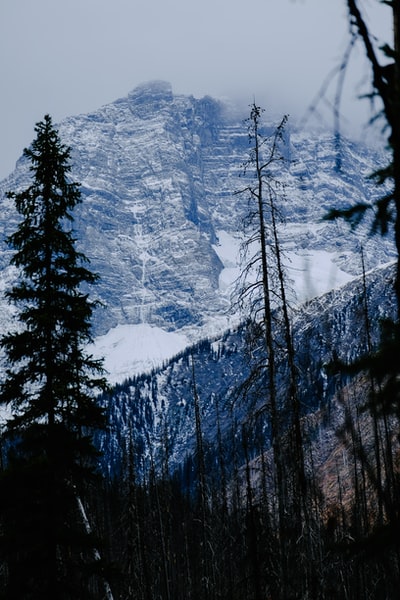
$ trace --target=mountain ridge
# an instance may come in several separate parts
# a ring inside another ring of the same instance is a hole
[[[113,353],[113,342],[121,327],[130,339],[140,327],[151,326],[153,333],[171,334],[171,344],[176,335],[182,336],[182,345],[222,331],[241,317],[230,313],[233,284],[240,270],[239,246],[244,237],[242,225],[247,208],[247,198],[234,193],[244,187],[243,168],[250,149],[246,124],[223,103],[208,97],[196,99],[192,96],[174,95],[170,83],[149,81],[127,95],[89,114],[69,117],[58,125],[61,140],[72,149],[72,178],[80,183],[83,201],[75,215],[75,228],[79,247],[91,261],[91,268],[101,276],[100,283],[91,291],[106,307],[96,311],[93,323],[95,337],[105,344],[110,337],[110,347],[99,344],[107,357]],[[348,281],[360,272],[359,251],[363,244],[367,270],[395,258],[394,247],[390,240],[367,239],[367,225],[353,233],[343,223],[328,223],[321,221],[327,209],[361,201],[372,201],[380,192],[364,177],[385,161],[385,155],[343,139],[339,148],[334,135],[326,134],[313,135],[286,130],[286,159],[281,178],[287,193],[280,208],[283,217],[279,233],[289,278],[295,289],[292,302],[301,302]],[[10,201],[5,198],[5,191],[21,189],[30,180],[26,162],[20,159],[14,172],[0,183],[3,231],[6,236],[15,229],[16,216]],[[17,274],[9,265],[10,251],[3,246],[0,255],[1,287],[5,289]],[[143,368],[133,361],[112,380],[121,380]],[[13,321],[13,311],[1,298],[3,328]],[[341,169],[336,168],[339,152]],[[266,133],[274,126],[268,121]]]

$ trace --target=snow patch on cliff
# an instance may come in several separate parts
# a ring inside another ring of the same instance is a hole
[[[339,268],[335,261],[338,254],[321,250],[308,251],[289,252],[286,270],[295,292],[296,301],[300,304],[325,293],[332,289],[341,287],[354,278],[353,276],[345,272]]]
[[[118,383],[137,374],[151,371],[153,368],[161,366],[163,362],[171,358],[188,346],[189,340],[185,335],[173,332],[168,332],[158,327],[143,324],[131,325],[127,324],[114,327],[103,336],[97,337],[89,351],[97,358],[104,358],[104,366],[107,372],[107,379],[112,384]]]
[[[225,231],[217,231],[218,243],[212,246],[222,263],[224,267],[219,276],[219,288],[222,293],[229,296],[232,291],[232,287],[239,276],[240,272],[239,264],[240,256],[239,258],[241,241]]]

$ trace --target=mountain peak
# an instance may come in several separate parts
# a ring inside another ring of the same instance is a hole
[[[162,101],[167,103],[172,102],[173,98],[172,86],[169,82],[158,80],[152,80],[141,84],[133,89],[128,95],[129,101],[135,104],[142,104],[146,103],[155,104],[160,104]]]

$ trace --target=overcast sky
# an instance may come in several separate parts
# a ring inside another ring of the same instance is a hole
[[[91,111],[122,96],[141,83],[154,79],[170,80],[174,92],[201,97],[206,94],[240,100],[245,107],[255,96],[257,103],[280,114],[289,112],[295,121],[304,115],[327,76],[341,60],[349,39],[345,0],[0,0],[0,179],[11,172],[24,147],[30,144],[34,136],[33,126],[48,112],[56,123],[67,116]],[[366,103],[355,100],[368,73],[360,50],[354,54],[343,111],[346,117],[360,125],[368,119]],[[390,39],[390,9],[378,5],[377,0],[360,0],[369,11],[370,23],[378,34]]]

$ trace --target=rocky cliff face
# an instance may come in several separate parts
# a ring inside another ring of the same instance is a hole
[[[98,337],[118,327],[145,324],[169,333],[181,333],[186,343],[223,330],[227,326],[232,282],[238,274],[238,249],[242,235],[242,223],[248,208],[247,197],[233,193],[246,186],[242,166],[248,155],[249,147],[246,125],[223,104],[208,97],[200,99],[174,95],[168,83],[153,82],[136,88],[127,96],[90,114],[68,118],[59,125],[61,140],[72,149],[73,179],[81,183],[83,202],[75,214],[75,226],[80,247],[90,260],[92,269],[100,274],[101,280],[94,292],[106,306],[95,314],[94,331]],[[314,135],[290,131],[290,125],[286,133],[285,160],[280,175],[285,191],[280,208],[283,219],[279,233],[289,273],[299,301],[312,297],[349,280],[360,272],[359,247],[364,242],[368,269],[391,260],[395,256],[391,240],[366,240],[366,228],[350,233],[346,225],[320,221],[328,209],[361,201],[370,202],[379,192],[364,178],[386,159],[377,153],[342,139],[339,150],[332,135],[326,134]],[[12,174],[0,184],[1,227],[6,235],[15,229],[16,217],[13,206],[5,197],[6,190],[18,190],[29,182],[28,166],[22,158]],[[6,289],[17,274],[7,266],[10,255],[4,244],[0,249],[1,288]],[[1,299],[2,326],[6,328],[13,314]],[[135,329],[125,328],[123,335],[135,336]],[[135,369],[140,372],[140,360]]]

